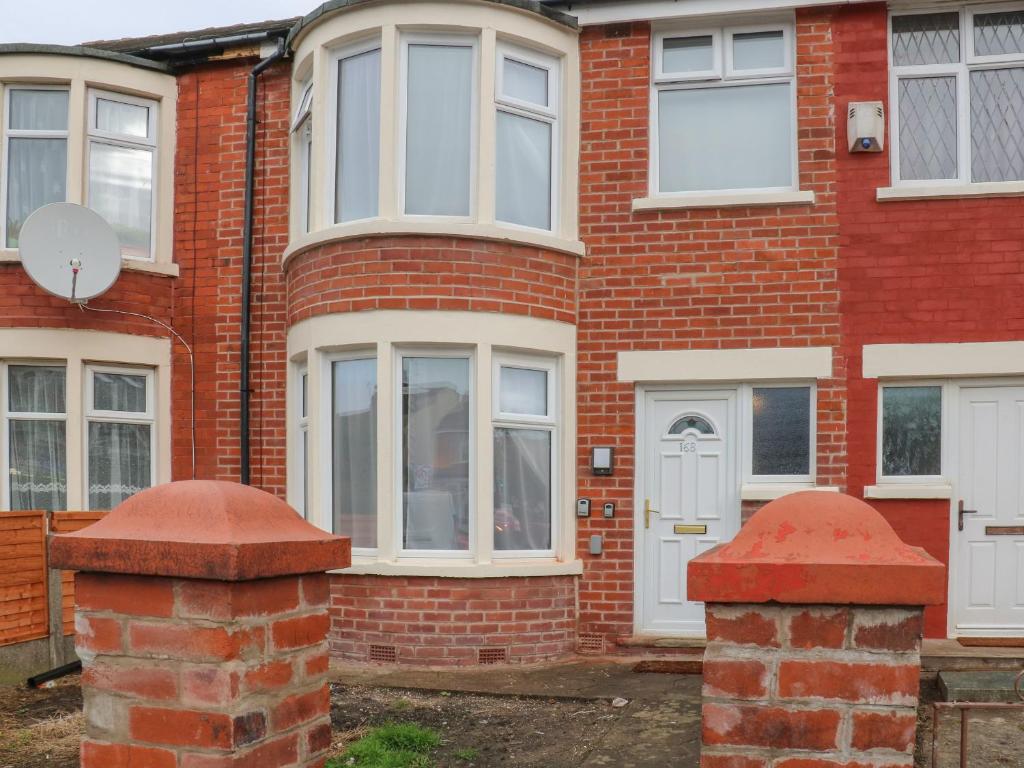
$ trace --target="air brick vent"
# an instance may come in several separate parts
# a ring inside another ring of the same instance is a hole
[[[396,647],[392,645],[370,644],[368,650],[368,658],[370,662],[385,663],[395,663],[397,659],[397,654]]]
[[[479,664],[484,665],[502,664],[507,662],[507,648],[481,648],[478,652],[478,660]]]
[[[600,654],[604,652],[605,648],[603,635],[595,633],[579,633],[577,640],[577,652],[585,654]]]

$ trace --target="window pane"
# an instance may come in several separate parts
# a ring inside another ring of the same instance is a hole
[[[972,180],[976,182],[1015,181],[1024,179],[1024,92],[1024,68],[1007,68],[1005,69],[977,70],[970,73],[971,103]]]
[[[145,413],[147,409],[146,376],[96,372],[93,375],[93,406],[95,410],[124,412],[131,413]]]
[[[494,428],[494,549],[499,551],[516,550],[547,550],[551,548],[551,432],[542,430]]]
[[[500,111],[497,115],[497,166],[496,217],[500,221],[547,230],[551,229],[551,204],[552,126],[548,123]]]
[[[308,373],[303,373],[300,378],[301,379],[300,408],[300,414],[301,418],[306,418],[308,413]]]
[[[936,386],[915,387],[883,387],[882,452],[882,475],[887,476],[936,476],[941,474],[941,388]]]
[[[89,207],[101,215],[113,226],[119,237],[122,258],[150,258],[153,169],[153,155],[151,150],[122,147],[93,141],[90,145],[89,176]]]
[[[733,36],[733,69],[737,70],[748,69],[777,69],[786,66],[785,55],[784,35],[782,30],[745,33],[738,33]]]
[[[960,45],[959,12],[903,15],[892,17],[892,38],[893,62],[896,66],[953,63],[960,61]]]
[[[348,221],[376,216],[378,211],[380,128],[380,49],[343,59],[339,62],[338,95],[339,109],[335,212],[336,222]]]
[[[954,179],[958,177],[957,147],[957,105],[955,77],[927,77],[899,79],[900,163],[900,179],[905,180]]]
[[[403,548],[418,550],[467,550],[469,546],[469,360],[461,358],[407,358],[402,361],[402,420]]]
[[[505,96],[545,107],[549,105],[548,82],[548,70],[546,69],[503,57],[503,90]]]
[[[500,378],[499,409],[501,413],[546,416],[550,413],[547,400],[548,388],[548,371],[542,370],[501,366]]]
[[[45,90],[11,89],[10,94],[10,128],[20,130],[49,130],[64,131],[68,129],[68,92],[59,90]]]
[[[376,430],[377,396],[376,358],[338,361],[333,364],[333,460],[333,511],[334,533],[351,537],[353,546],[369,548],[377,547],[377,434]]]
[[[67,483],[66,472],[66,429],[64,421],[33,420],[29,421],[11,420],[9,424],[10,434],[10,506],[12,510],[65,510],[67,505],[66,498]]]
[[[151,486],[151,426],[147,424],[134,424],[99,422],[90,422],[88,431],[89,495],[89,509],[111,509],[132,495]]]
[[[8,146],[8,160],[7,247],[16,248],[21,227],[29,215],[40,207],[53,202],[62,202],[66,199],[67,139],[10,138]]]
[[[465,216],[470,213],[470,182],[472,106],[473,49],[466,46],[410,45],[408,52],[408,100],[407,107],[405,212],[409,214]]]
[[[810,475],[810,387],[781,387],[777,388],[753,388],[752,461],[752,475]]]
[[[974,19],[974,33],[975,55],[982,56],[1024,53],[1024,10],[1009,11],[975,14]]]
[[[688,430],[696,430],[699,434],[708,435],[714,435],[714,429],[706,419],[696,416],[689,415],[677,420],[669,429],[668,434],[673,435],[677,435],[682,434]]]
[[[96,98],[96,128],[102,131],[140,138],[149,138],[149,107],[116,101],[108,99]]]
[[[711,35],[676,38],[666,38],[663,42],[662,72],[669,73],[703,72],[714,69],[713,39]]]
[[[9,377],[9,410],[13,413],[37,413],[64,414],[66,397],[65,391],[66,381],[65,368],[56,366],[28,366],[12,365],[8,367]]]
[[[312,133],[311,126],[307,124],[302,130],[301,145],[301,169],[303,185],[301,190],[300,215],[305,227],[305,231],[309,232],[311,225],[311,215],[310,202],[312,198],[311,191],[312,176],[311,171],[312,143]]]
[[[790,187],[792,183],[792,161],[793,139],[791,85],[783,84],[663,91],[659,93],[659,152],[660,192],[674,192],[751,188]]]

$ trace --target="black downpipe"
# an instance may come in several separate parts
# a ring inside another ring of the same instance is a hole
[[[285,40],[278,38],[276,51],[253,67],[248,77],[244,203],[242,271],[240,371],[240,483],[250,485],[250,362],[251,288],[254,192],[255,188],[256,119],[258,80],[260,74],[286,54]]]

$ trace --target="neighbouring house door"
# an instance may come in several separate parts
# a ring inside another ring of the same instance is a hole
[[[952,553],[957,558],[954,597],[955,634],[960,635],[989,636],[1024,636],[1024,387],[963,387],[960,392],[958,488],[953,505],[954,522],[962,518],[962,530],[954,523]],[[966,513],[958,514],[961,502]]]
[[[740,524],[736,462],[736,396],[734,390],[690,392],[646,392],[645,401],[637,516],[638,576],[638,629],[644,633],[703,636],[705,628],[703,603],[686,600],[686,565],[691,558],[735,536]]]

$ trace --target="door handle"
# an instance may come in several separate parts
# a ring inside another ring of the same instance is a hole
[[[979,510],[967,509],[964,508],[964,501],[961,499],[958,504],[958,531],[964,531],[964,523],[963,516],[966,514],[977,514]]]
[[[649,498],[645,498],[644,513],[645,529],[649,529],[650,525],[650,516],[652,512],[655,514],[660,514],[660,512],[651,508]]]

